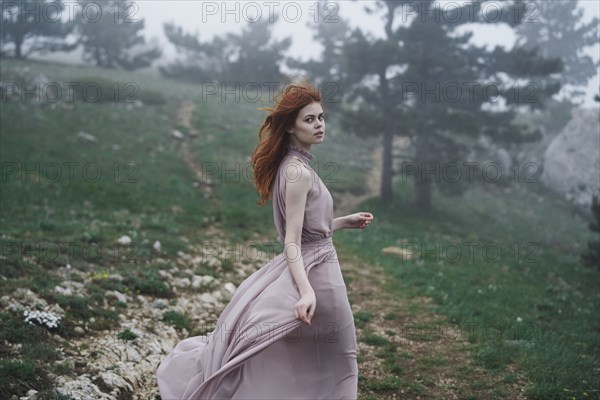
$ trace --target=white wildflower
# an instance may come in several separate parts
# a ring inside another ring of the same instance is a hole
[[[57,328],[60,321],[61,317],[49,312],[40,311],[36,310],[28,310],[30,309],[24,311],[25,320],[24,321],[30,324],[34,325],[34,322],[40,325],[45,326],[49,328]]]

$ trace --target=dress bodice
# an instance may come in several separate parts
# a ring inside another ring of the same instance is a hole
[[[286,179],[288,181],[296,179],[298,173],[297,168],[288,165],[293,156],[295,156],[305,163],[311,174],[312,178],[312,186],[308,193],[305,208],[302,232],[301,242],[304,243],[315,241],[331,236],[333,232],[333,200],[329,191],[321,179],[308,163],[314,156],[309,152],[296,146],[289,144],[287,145],[288,152],[280,164],[278,171],[273,184],[273,209],[275,225],[279,235],[280,242],[284,244],[286,225],[285,188]]]

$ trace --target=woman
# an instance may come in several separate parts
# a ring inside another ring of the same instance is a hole
[[[256,187],[262,198],[258,204],[262,205],[272,196],[275,226],[285,250],[241,283],[218,319],[216,329],[207,336],[190,337],[180,342],[162,362],[156,373],[162,400],[189,399],[356,399],[358,376],[355,329],[351,308],[331,235],[340,228],[365,228],[373,219],[372,213],[362,212],[333,219],[333,201],[328,189],[307,162],[315,157],[310,153],[311,145],[322,143],[326,131],[320,92],[308,83],[291,83],[283,89],[261,128],[259,134],[260,141],[252,157]]]

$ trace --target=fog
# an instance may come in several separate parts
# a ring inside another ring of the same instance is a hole
[[[315,1],[254,1],[234,2],[187,0],[177,1],[155,0],[130,2],[136,6],[123,11],[133,20],[143,19],[145,24],[144,33],[147,41],[160,43],[163,53],[161,59],[153,64],[153,69],[170,62],[177,56],[176,50],[166,39],[162,25],[167,22],[173,22],[189,33],[196,33],[202,42],[210,40],[216,35],[222,35],[229,32],[238,33],[249,23],[262,19],[277,20],[273,29],[276,38],[291,37],[293,41],[286,55],[303,60],[319,58],[322,49],[319,43],[314,40],[312,31],[309,26],[316,20],[326,23],[335,23],[338,17],[348,20],[353,29],[357,27],[370,33],[375,37],[384,37],[384,28],[381,16],[377,13],[370,15],[364,11],[365,6],[372,7],[376,2],[367,0],[331,2],[330,15],[315,15]],[[468,29],[473,31],[472,43],[490,48],[497,46],[511,48],[515,41],[515,35],[511,28],[503,24],[486,25],[482,24],[469,24],[460,28],[461,32]],[[584,22],[588,22],[595,17],[600,18],[600,2],[593,0],[580,0],[579,5],[584,11]],[[593,96],[597,93],[600,86],[600,75],[596,74],[588,83],[582,107],[595,107]],[[69,54],[52,54],[42,57],[31,57],[81,63],[81,51],[75,51]],[[408,6],[397,10],[394,28],[410,18],[414,14]],[[453,18],[450,10],[458,4],[468,3],[464,1],[437,1],[448,10],[447,18]],[[596,62],[600,57],[600,39],[598,45],[586,50]],[[535,23],[535,12],[531,12],[529,17],[525,23]],[[489,8],[488,15],[490,19],[495,18],[493,8]],[[283,72],[290,72],[283,63],[282,68]]]

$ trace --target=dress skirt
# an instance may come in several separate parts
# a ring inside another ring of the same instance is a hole
[[[280,253],[242,282],[219,317],[215,330],[207,335],[191,337],[180,341],[158,367],[157,378],[162,400],[231,399],[311,399],[357,399],[358,370],[357,365],[355,326],[346,288],[331,236],[302,245],[301,251],[308,278],[316,297],[316,309],[310,326],[294,317],[294,306],[301,298],[285,257]]]

